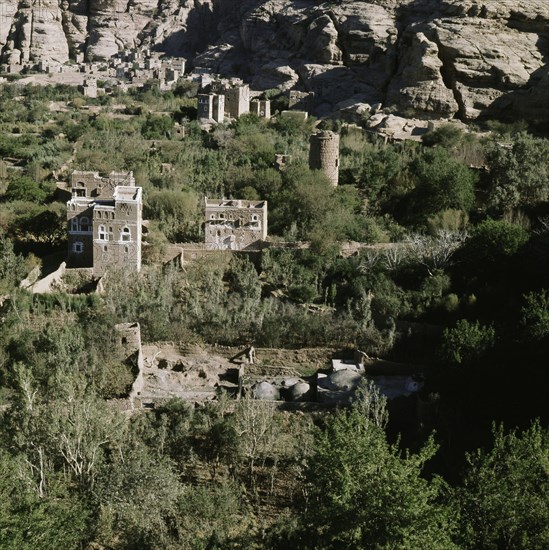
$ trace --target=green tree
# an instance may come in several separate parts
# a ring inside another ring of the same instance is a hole
[[[464,319],[460,319],[457,323],[455,327],[451,329],[447,328],[444,330],[440,350],[440,356],[443,361],[453,366],[470,364],[481,357],[494,347],[495,341],[495,331],[492,326],[486,327],[481,325],[477,322],[472,323]]]
[[[488,149],[487,159],[490,170],[490,183],[488,203],[500,210],[506,210],[524,206],[533,206],[541,201],[547,201],[549,197],[549,140],[530,136],[526,133],[519,133],[513,140],[511,148],[505,148],[496,142]]]
[[[412,164],[412,171],[417,181],[417,186],[411,196],[411,203],[410,216],[418,221],[425,222],[426,218],[438,212],[449,209],[456,209],[468,212],[473,205],[475,185],[478,179],[476,174],[463,164],[453,159],[445,149],[435,148],[424,151]]]
[[[444,124],[437,128],[422,135],[422,141],[425,145],[430,146],[438,145],[447,149],[451,149],[456,146],[465,139],[465,134],[463,130],[454,124]]]
[[[371,386],[351,410],[339,412],[327,420],[326,427],[317,433],[315,451],[307,466],[308,490],[310,494],[307,510],[302,516],[292,543],[294,548],[337,549],[402,548],[452,548],[453,520],[447,508],[439,502],[445,490],[443,482],[437,479],[428,481],[421,476],[425,463],[436,453],[436,445],[430,439],[417,454],[401,453],[396,445],[389,445],[383,430],[386,417],[384,404]]]
[[[545,289],[539,292],[534,292],[527,294],[524,298],[526,302],[521,311],[522,315],[521,324],[524,330],[526,340],[541,340],[549,335],[549,292]]]
[[[24,455],[11,456],[3,448],[0,452],[0,547],[6,550],[34,550],[38,548],[76,548],[85,543],[89,538],[90,511],[85,502],[70,494],[68,485],[57,479],[49,497],[39,496],[34,489],[25,474],[26,465]]]
[[[12,241],[0,231],[0,296],[12,290],[15,286],[25,275],[25,264],[23,258],[15,253]]]
[[[146,139],[167,139],[170,137],[173,126],[173,122],[171,118],[166,116],[161,116],[152,114],[148,114],[142,125],[141,130],[142,136]]]
[[[505,434],[502,426],[493,429],[493,447],[488,451],[479,450],[467,456],[467,468],[462,486],[457,492],[461,510],[461,525],[462,545],[467,548],[508,549],[548,548],[549,543],[549,435],[537,422],[522,433],[514,431]]]
[[[116,448],[124,429],[124,419],[117,411],[110,409],[105,402],[99,399],[87,388],[82,378],[75,374],[58,375],[55,389],[50,391],[47,399],[29,370],[21,365],[16,365],[18,387],[10,417],[4,428],[6,437],[12,449],[25,457],[26,477],[33,481],[39,496],[51,496],[58,468],[83,492],[92,488],[107,447]]]
[[[16,175],[10,179],[5,195],[5,198],[10,201],[14,201],[16,200],[42,203],[46,197],[46,193],[39,185],[36,181],[27,176],[21,175]]]
[[[198,196],[191,190],[178,191],[162,190],[149,193],[146,202],[146,208],[145,215],[154,220],[158,220],[159,229],[163,232],[169,241],[174,242],[182,242],[190,236],[196,236],[199,225]]]
[[[133,444],[127,443],[123,453],[116,453],[110,462],[104,466],[99,473],[94,493],[99,510],[99,516],[97,526],[97,540],[103,545],[121,548],[139,548],[148,549],[177,547],[177,530],[178,502],[182,495],[182,486],[169,461],[158,457],[137,441]]]
[[[43,207],[36,213],[31,211],[29,214],[20,216],[13,221],[10,227],[11,232],[20,240],[30,242],[37,242],[46,243],[53,246],[58,246],[65,242],[66,236],[66,207],[57,202],[47,207]]]
[[[479,224],[473,231],[471,236],[458,251],[457,255],[467,271],[473,275],[489,277],[500,270],[503,265],[509,261],[529,239],[528,232],[521,227],[507,222],[488,219]]]

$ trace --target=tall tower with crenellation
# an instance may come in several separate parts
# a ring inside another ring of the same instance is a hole
[[[334,186],[338,186],[339,168],[339,134],[329,131],[320,131],[310,136],[309,165],[310,169],[315,170],[322,170],[326,175]]]

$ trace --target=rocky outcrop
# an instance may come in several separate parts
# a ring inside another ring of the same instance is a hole
[[[389,105],[396,105],[406,114],[424,112],[436,117],[451,118],[458,112],[459,106],[451,86],[447,85],[442,75],[444,68],[439,47],[436,42],[429,40],[425,34],[413,26],[406,33],[401,43],[402,53],[397,73],[392,79],[388,88],[386,100]]]
[[[121,49],[141,44],[187,57],[191,65],[210,66],[213,71],[246,78],[257,88],[298,88],[315,92],[320,114],[333,111],[337,104],[355,97],[362,103],[381,103],[399,114],[424,118],[457,117],[467,121],[482,116],[503,116],[512,108],[528,119],[547,121],[547,66],[549,54],[549,3],[545,0],[361,0],[345,2],[306,0],[42,0],[5,0],[3,16],[6,23],[0,29],[3,60],[13,62],[44,58],[62,62],[82,51],[90,59],[106,59]]]

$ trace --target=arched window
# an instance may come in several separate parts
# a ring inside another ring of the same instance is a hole
[[[98,228],[98,239],[100,240],[104,240],[104,241],[108,240],[108,236],[107,234],[106,227],[103,225],[99,225]]]
[[[129,228],[128,227],[124,227],[122,230],[122,241],[124,241],[126,242],[131,240],[131,232]]]
[[[90,229],[89,221],[88,217],[83,216],[83,217],[80,218],[80,231],[84,232],[88,232]]]
[[[257,214],[253,214],[255,215],[252,215],[252,221],[257,222],[258,220],[259,219]]]
[[[71,220],[71,231],[78,231],[78,219],[77,217],[73,217]]]
[[[86,190],[84,182],[77,182],[75,187],[73,187],[73,196],[76,197],[86,197]]]

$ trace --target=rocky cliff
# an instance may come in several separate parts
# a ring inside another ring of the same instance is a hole
[[[480,116],[509,116],[549,122],[549,2],[544,0],[388,0],[315,2],[310,0],[19,0],[4,0],[0,30],[3,59],[9,61],[48,58],[63,62],[81,50],[90,59],[106,59],[124,47],[146,44],[173,54],[184,55],[195,65],[208,66],[218,72],[246,77],[257,88],[300,88],[317,92],[319,112],[328,112],[341,102],[381,103],[404,115],[426,118],[456,117],[469,121]]]

